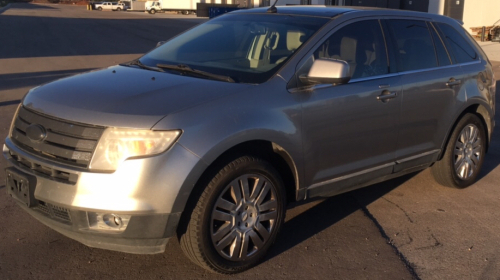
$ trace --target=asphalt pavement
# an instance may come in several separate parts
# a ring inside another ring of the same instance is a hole
[[[65,237],[41,224],[19,208],[6,193],[4,186],[5,175],[0,171],[0,279],[285,279],[500,279],[500,188],[500,137],[497,128],[478,183],[464,190],[448,189],[436,184],[427,170],[332,198],[292,205],[288,211],[284,229],[268,257],[262,264],[242,274],[226,277],[209,273],[192,264],[182,253],[176,240],[172,238],[165,253],[154,255],[135,255],[90,248]],[[86,11],[85,6],[55,5],[14,4],[0,13],[0,139],[5,139],[15,108],[24,94],[32,87],[59,78],[131,60],[153,48],[158,41],[165,40],[207,19],[167,14]],[[500,60],[500,44],[482,45],[490,57]],[[494,62],[496,75],[500,77],[500,63]],[[7,166],[5,160],[0,158],[0,170]]]

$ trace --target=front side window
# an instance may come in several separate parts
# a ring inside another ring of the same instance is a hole
[[[440,29],[444,36],[443,36],[449,50],[452,52],[455,63],[465,63],[474,61],[478,59],[478,56],[474,49],[471,47],[470,43],[465,40],[463,36],[458,33],[452,26],[445,24],[441,23],[437,23],[438,28]]]
[[[316,51],[314,57],[316,58],[326,58],[342,60],[349,63],[351,75],[352,79],[388,74],[389,70],[385,43],[380,24],[378,20],[367,20],[353,23],[346,26],[338,30],[321,45]]]
[[[417,20],[388,20],[389,28],[396,44],[395,49],[397,62],[398,64],[398,71],[402,72],[437,67],[438,65],[435,48],[428,28],[426,22]]]
[[[159,64],[180,65],[185,65],[198,70],[231,77],[234,81],[244,83],[262,83],[271,77],[319,28],[328,22],[329,18],[268,14],[229,14],[207,22],[190,30],[167,42],[144,56],[139,60],[144,64],[154,67]]]

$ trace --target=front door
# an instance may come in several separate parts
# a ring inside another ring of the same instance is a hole
[[[391,173],[397,145],[397,129],[401,100],[401,77],[396,74],[390,74],[383,34],[379,20],[365,20],[349,24],[334,32],[315,52],[311,60],[323,58],[343,60],[349,62],[352,78],[349,83],[341,85],[318,85],[299,92],[306,99],[303,103],[303,129],[305,169],[305,182],[309,185],[308,197],[326,193],[333,194],[348,191],[351,187]]]

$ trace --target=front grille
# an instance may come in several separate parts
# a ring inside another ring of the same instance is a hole
[[[77,174],[65,172],[48,166],[39,164],[14,152],[11,150],[8,151],[13,160],[18,163],[19,166],[30,169],[34,174],[42,177],[64,183],[69,184],[76,184],[78,178]]]
[[[15,119],[14,126],[12,130],[11,137],[12,141],[21,148],[32,154],[54,161],[74,166],[86,168],[88,167],[98,141],[103,132],[104,128],[96,126],[82,124],[65,121],[36,113],[25,108],[21,107],[18,114]],[[42,125],[46,132],[46,137],[40,141],[33,141],[29,139],[26,133],[26,129],[33,124]]]
[[[71,219],[70,214],[68,209],[50,204],[43,201],[39,200],[37,205],[34,209],[49,217],[53,219],[67,224],[71,224]]]

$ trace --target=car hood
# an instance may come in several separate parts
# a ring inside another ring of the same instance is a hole
[[[120,66],[115,66],[105,69],[76,75],[71,77],[61,79],[38,87],[30,91],[23,100],[24,106],[35,111],[62,119],[83,123],[106,126],[150,129],[162,118],[168,114],[207,102],[234,93],[244,90],[253,85],[230,83],[203,79],[145,70],[134,67]]]

